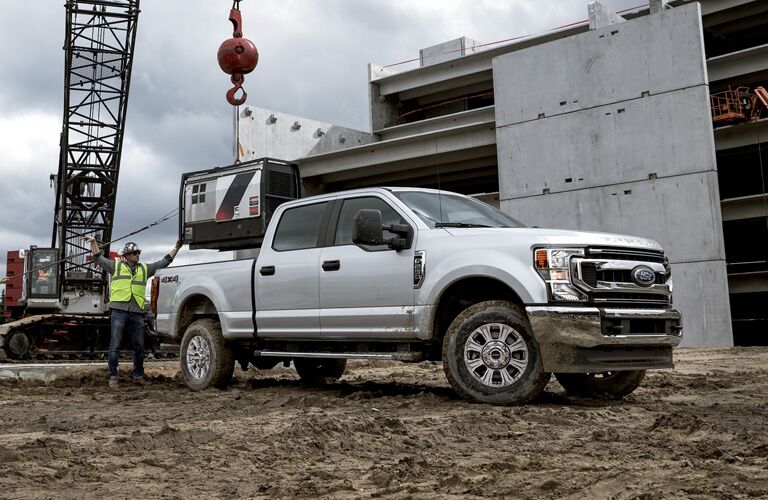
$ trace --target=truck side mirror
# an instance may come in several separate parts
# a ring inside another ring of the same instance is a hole
[[[398,224],[384,225],[382,222],[382,216],[380,210],[372,209],[364,209],[357,212],[354,220],[352,238],[353,243],[367,245],[386,245],[397,251],[411,247],[413,236],[413,230],[408,224]],[[387,230],[398,235],[399,237],[384,240],[383,231]]]
[[[352,235],[352,239],[355,244],[378,245],[385,244],[383,236],[383,229],[382,216],[380,210],[370,209],[363,209],[358,211],[354,219]]]
[[[413,230],[408,224],[393,224],[388,226],[384,226],[384,228],[399,236],[385,241],[390,248],[399,251],[405,249],[410,248],[413,240]]]

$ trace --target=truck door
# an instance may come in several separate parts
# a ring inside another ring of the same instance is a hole
[[[286,209],[279,218],[271,244],[262,248],[254,269],[256,284],[256,323],[258,336],[270,338],[303,338],[320,337],[318,276],[320,265],[320,241],[326,232],[320,230],[326,228],[330,202],[322,202]]]
[[[360,338],[404,339],[413,338],[415,333],[413,314],[414,297],[413,278],[414,248],[396,251],[385,246],[360,246],[352,243],[352,231],[353,219],[360,209],[375,209],[381,211],[384,224],[401,223],[415,225],[384,199],[376,196],[369,195],[364,197],[344,199],[336,202],[342,206],[335,210],[339,215],[330,222],[335,225],[330,242],[321,252],[319,274],[320,296],[320,320],[323,339]],[[385,238],[395,236],[385,230]]]

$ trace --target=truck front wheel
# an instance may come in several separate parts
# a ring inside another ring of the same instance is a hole
[[[345,372],[347,363],[347,359],[327,359],[305,358],[294,358],[293,362],[297,372],[300,377],[302,382],[309,385],[320,385],[339,379]]]
[[[519,306],[507,301],[485,301],[471,306],[456,317],[449,327],[443,342],[443,367],[449,383],[460,396],[471,401],[498,404],[520,404],[532,400],[542,392],[550,378],[550,373],[544,372],[539,347],[526,316]]]
[[[645,375],[645,370],[637,370],[633,371],[620,371],[582,374],[576,373],[556,373],[555,376],[558,381],[568,393],[575,396],[602,397],[613,399],[620,399],[634,391],[641,383]]]
[[[219,323],[212,319],[200,319],[190,324],[186,331],[182,340],[180,352],[180,362],[182,375],[186,383],[192,390],[199,391],[212,387],[223,388],[227,387],[232,378],[235,360],[234,352],[224,341]]]

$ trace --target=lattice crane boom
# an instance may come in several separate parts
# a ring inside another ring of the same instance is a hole
[[[59,167],[56,179],[56,203],[51,246],[61,249],[61,258],[65,258],[60,271],[62,293],[79,290],[102,291],[104,285],[100,271],[94,268],[85,257],[71,257],[88,249],[81,236],[92,235],[101,241],[110,241],[113,227],[118,182],[139,10],[139,0],[67,0],[66,7],[64,118],[60,143]]]

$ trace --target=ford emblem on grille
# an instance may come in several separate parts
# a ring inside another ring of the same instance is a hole
[[[636,266],[632,271],[631,275],[632,279],[636,284],[644,287],[648,287],[654,284],[656,278],[655,273],[650,267],[646,266]]]

